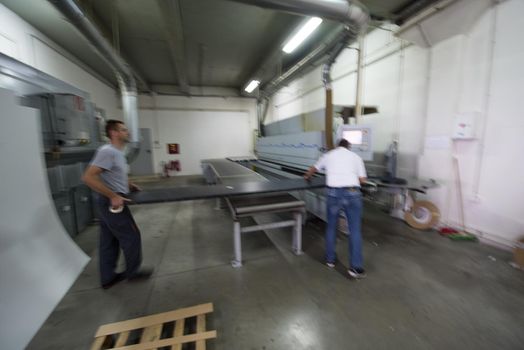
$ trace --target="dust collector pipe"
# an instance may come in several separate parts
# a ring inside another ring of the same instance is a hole
[[[121,94],[124,121],[130,130],[130,142],[126,151],[128,162],[132,162],[138,154],[140,149],[138,125],[137,90],[136,83],[129,65],[125,61],[113,48],[73,0],[47,0],[63,15],[67,18],[70,22],[91,45],[100,56],[108,63],[115,73],[117,78]]]
[[[357,1],[349,0],[231,0],[231,1],[297,14],[311,16],[316,16],[341,22],[345,26],[344,30],[336,35],[333,39],[323,43],[312,51],[297,63],[285,72],[262,87],[260,93],[261,97],[269,97],[290,81],[302,73],[304,69],[310,66],[332,50],[343,40],[345,40],[344,45],[350,40],[354,39],[359,33],[363,31],[369,20],[369,15],[367,9]],[[352,32],[354,36],[348,36],[348,32]]]
[[[263,86],[260,93],[262,97],[267,98],[279,90],[282,86],[302,73],[304,69],[329,53],[329,58],[322,70],[322,79],[324,84],[326,95],[325,136],[328,149],[333,148],[332,125],[332,93],[330,73],[333,64],[338,56],[348,44],[363,32],[369,20],[369,14],[366,8],[357,1],[347,0],[231,0],[233,1],[286,12],[310,16],[316,16],[341,22],[345,26],[344,30],[327,43],[323,43],[292,67],[281,75]]]
[[[354,25],[361,27],[367,23],[369,16],[366,9],[356,1],[346,0],[230,0],[237,2],[291,13],[309,16],[315,16],[340,22]]]

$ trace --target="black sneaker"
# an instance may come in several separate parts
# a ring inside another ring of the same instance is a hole
[[[150,277],[153,273],[154,269],[152,268],[144,268],[140,269],[128,278],[129,281],[133,281],[146,279]]]
[[[125,278],[125,277],[124,273],[116,273],[113,279],[109,282],[105,284],[102,284],[102,288],[104,289],[108,289],[119,282],[123,281]]]
[[[362,268],[352,268],[348,269],[348,274],[352,277],[356,279],[361,279],[366,277],[366,274],[364,269]]]

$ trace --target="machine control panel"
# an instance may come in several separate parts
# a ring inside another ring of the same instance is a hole
[[[372,129],[370,126],[360,125],[349,125],[345,124],[338,127],[337,132],[337,141],[343,138],[347,140],[351,143],[351,151],[356,153],[365,161],[370,161],[373,159],[372,140]]]

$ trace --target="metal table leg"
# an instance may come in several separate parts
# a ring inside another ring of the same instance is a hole
[[[235,257],[231,264],[234,267],[241,267],[242,265],[241,241],[241,227],[239,221],[234,221],[234,249]]]
[[[302,213],[300,212],[294,212],[293,215],[295,220],[295,224],[293,227],[293,239],[292,248],[293,252],[297,255],[301,255],[303,253],[301,248],[302,246]]]

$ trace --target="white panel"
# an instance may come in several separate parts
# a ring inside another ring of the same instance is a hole
[[[21,349],[25,347],[78,276],[88,261],[88,257],[76,246],[62,226],[55,210],[50,194],[42,154],[39,116],[36,110],[16,105],[14,97],[5,90],[0,90],[1,119],[0,138],[0,161],[2,165],[0,187],[0,322],[0,349]],[[17,156],[13,158],[13,150],[16,150]]]

